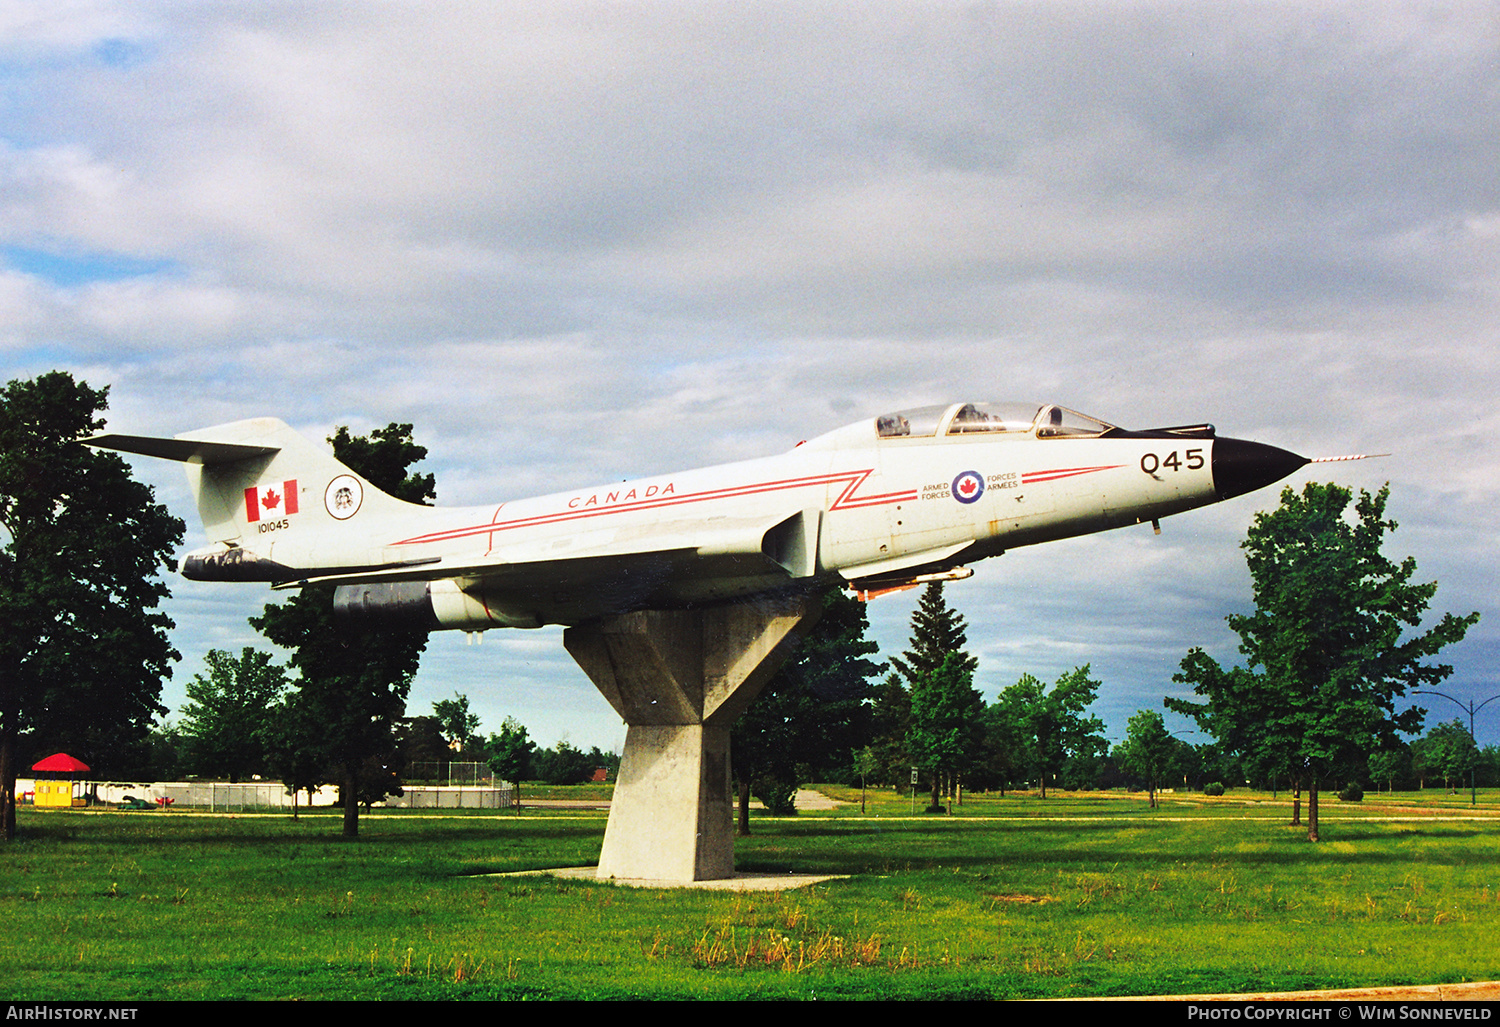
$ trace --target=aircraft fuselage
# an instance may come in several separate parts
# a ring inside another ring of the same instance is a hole
[[[184,557],[183,573],[203,580],[269,580],[281,585],[334,582],[342,613],[475,631],[490,627],[574,624],[622,611],[721,602],[771,591],[843,583],[869,595],[940,577],[967,576],[966,564],[1015,548],[1163,518],[1267,485],[1307,462],[1294,454],[1252,442],[1217,438],[1209,425],[1130,432],[1054,406],[953,404],[868,419],[805,442],[780,455],[485,506],[437,509],[396,502],[311,447],[278,421],[248,421],[164,440],[115,439],[98,443],[187,461],[212,545]]]

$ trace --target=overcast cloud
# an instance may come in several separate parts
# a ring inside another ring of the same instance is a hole
[[[1394,555],[1416,555],[1423,579],[1441,581],[1436,608],[1486,616],[1450,659],[1452,693],[1481,700],[1500,691],[1500,622],[1492,608],[1500,464],[1495,404],[1500,236],[1500,26],[1492,3],[873,3],[869,4],[0,2],[0,369],[8,380],[60,367],[111,391],[111,429],[165,435],[248,416],[278,415],[311,437],[411,421],[445,503],[484,502],[775,452],[844,423],[904,405],[964,398],[1052,400],[1130,427],[1199,422],[1310,455],[1392,451],[1386,460],[1314,468],[1291,478],[1393,488]],[[1008,553],[948,592],[969,625],[986,699],[1027,671],[1048,680],[1085,661],[1104,682],[1099,707],[1118,738],[1130,713],[1159,704],[1189,646],[1236,658],[1223,617],[1249,604],[1239,539],[1274,489],[1146,527]],[[489,729],[515,714],[543,741],[617,747],[624,730],[548,630],[491,632],[477,649],[456,633],[434,635],[409,704],[415,714],[456,690],[468,693]],[[245,620],[273,596],[261,587],[181,584],[170,606],[184,660],[166,697],[175,706],[207,649],[259,643]],[[884,653],[904,649],[914,594],[871,605]],[[133,462],[179,515],[191,513],[177,467]],[[1499,702],[1481,716],[1480,742],[1500,741]],[[1429,724],[1458,710],[1432,699]]]

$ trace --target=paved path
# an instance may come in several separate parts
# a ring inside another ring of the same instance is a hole
[[[1081,999],[1085,1001],[1217,1001],[1244,1002],[1249,1001],[1304,1002],[1329,1001],[1350,1001],[1489,1002],[1500,1000],[1500,981],[1418,986],[1414,985],[1313,991],[1233,993]]]
[[[795,798],[795,807],[800,810],[831,810],[850,804],[840,801],[831,799],[818,791],[809,789],[798,789]],[[757,801],[754,805],[760,805]]]
[[[671,880],[609,878],[606,883],[633,888],[747,891],[785,891],[845,878],[851,875],[807,875],[736,872],[733,878],[687,882]],[[595,866],[500,873],[486,876],[505,877],[536,876],[541,875],[584,880],[598,880]]]
[[[581,800],[563,799],[528,799],[523,796],[522,807],[561,809],[588,809],[609,810],[611,801],[607,799]],[[796,794],[795,803],[799,810],[830,810],[851,804],[829,798],[818,791],[810,789],[799,789]],[[751,799],[751,808],[765,809],[759,800]]]

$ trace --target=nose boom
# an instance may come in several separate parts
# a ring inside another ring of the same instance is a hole
[[[1219,500],[1226,500],[1264,487],[1285,477],[1310,462],[1307,458],[1273,446],[1255,442],[1230,438],[1220,438],[1215,441],[1212,452],[1212,472],[1215,487]]]

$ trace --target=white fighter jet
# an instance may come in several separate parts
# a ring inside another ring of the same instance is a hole
[[[867,597],[933,580],[969,576],[968,564],[1018,547],[1145,522],[1234,497],[1273,483],[1310,461],[1269,445],[1217,436],[1211,424],[1130,431],[1055,405],[955,403],[867,418],[770,457],[477,507],[437,508],[408,504],[384,494],[277,419],[260,418],[189,432],[170,439],[110,434],[89,439],[90,445],[184,462],[210,544],[185,555],[180,570],[190,580],[267,581],[280,588],[332,582],[337,611],[350,618],[470,631],[584,622],[627,611],[715,604],[776,591],[843,584]]]

